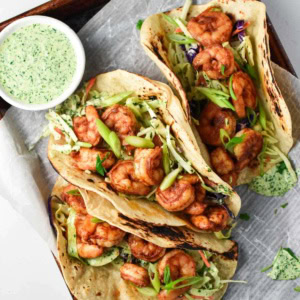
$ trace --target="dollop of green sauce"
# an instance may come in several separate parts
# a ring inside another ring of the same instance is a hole
[[[296,185],[296,183],[291,175],[288,171],[283,161],[273,167],[262,176],[258,176],[253,179],[249,185],[250,189],[259,194],[266,196],[282,196]],[[297,170],[296,172],[298,176],[300,172]]]
[[[6,38],[0,46],[0,83],[6,92],[15,99],[27,103],[46,103],[56,98],[63,93],[66,88],[70,85],[76,69],[76,59],[75,52],[68,37],[63,33],[49,25],[41,24],[31,24],[17,30]]]

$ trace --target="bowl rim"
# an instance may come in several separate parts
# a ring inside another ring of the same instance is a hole
[[[18,100],[9,95],[0,84],[0,96],[7,102],[13,106],[26,110],[36,111],[41,110],[45,110],[53,107],[61,103],[67,99],[71,94],[73,94],[80,84],[85,70],[86,57],[83,45],[76,33],[66,24],[61,21],[54,18],[49,17],[45,16],[36,15],[22,18],[15,21],[10,24],[0,32],[0,46],[4,40],[14,32],[20,28],[34,24],[42,24],[49,25],[60,31],[66,35],[70,42],[74,50],[76,59],[76,69],[69,86],[66,88],[62,94],[46,103],[39,104],[33,103],[26,103]]]

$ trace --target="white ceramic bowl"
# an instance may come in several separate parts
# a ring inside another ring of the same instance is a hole
[[[22,27],[27,26],[33,24],[44,24],[49,25],[55,28],[65,34],[69,39],[74,50],[77,61],[76,69],[71,82],[69,86],[61,95],[54,99],[46,103],[40,104],[32,104],[19,101],[7,94],[2,86],[0,84],[0,96],[6,101],[10,104],[19,108],[27,110],[43,110],[51,108],[59,104],[65,100],[76,90],[80,83],[82,79],[84,73],[85,65],[85,54],[84,49],[81,42],[79,38],[73,30],[68,26],[64,23],[56,19],[44,16],[31,16],[29,17],[25,17],[14,22],[7,26],[0,34],[0,44],[11,34],[15,31]]]

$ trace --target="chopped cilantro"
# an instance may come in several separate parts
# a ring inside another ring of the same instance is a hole
[[[140,21],[139,19],[136,25],[136,28],[139,30],[141,30],[142,25],[144,21],[145,20],[140,19]]]
[[[285,203],[280,206],[282,208],[286,208],[288,205],[288,203]]]
[[[96,165],[96,169],[98,173],[102,176],[105,176],[106,171],[107,172],[105,168],[104,168],[102,164],[107,158],[109,154],[107,154],[103,159],[102,161],[99,155],[97,156]]]
[[[73,189],[75,190],[70,190],[66,192],[68,195],[78,196],[82,196],[81,195],[78,189]]]
[[[299,292],[300,292],[300,286],[296,286],[298,287],[294,288],[294,291]]]
[[[241,213],[239,217],[241,219],[245,221],[249,221],[250,220],[250,216],[246,213]]]
[[[286,170],[287,169],[285,164],[283,160],[282,162],[281,162],[276,166],[277,168],[277,172],[281,174],[283,174],[284,170]]]

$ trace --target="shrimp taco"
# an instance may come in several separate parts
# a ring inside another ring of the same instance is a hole
[[[161,226],[187,227],[206,233],[203,237],[214,240],[216,234],[222,236],[222,230],[229,231],[240,208],[240,198],[229,185],[221,181],[201,157],[199,148],[178,99],[167,85],[122,70],[118,70],[100,75],[93,79],[82,89],[46,116],[49,121],[47,132],[51,134],[48,147],[48,157],[53,166],[65,180],[88,191],[92,191],[111,202],[116,209],[125,216],[135,220]]]
[[[170,248],[168,243],[157,246],[149,236],[147,240],[139,236],[142,231],[124,227],[114,216],[118,214],[116,210],[107,200],[103,199],[101,212],[95,218],[85,206],[85,200],[81,195],[82,190],[69,184],[60,177],[56,183],[49,201],[51,221],[56,230],[57,236],[58,261],[65,280],[71,292],[78,300],[83,299],[174,299],[184,294],[188,299],[192,299],[196,296],[206,299],[221,299],[226,290],[228,283],[234,281],[230,280],[234,274],[237,266],[237,245],[233,248],[231,252],[226,255],[218,255],[208,251]],[[102,218],[98,218],[102,213]]]
[[[262,174],[279,162],[284,161],[292,179],[296,182],[296,176],[286,156],[293,144],[291,118],[287,107],[275,80],[271,64],[267,30],[266,9],[263,3],[250,0],[216,0],[203,5],[191,5],[192,1],[188,0],[183,7],[148,17],[141,28],[141,43],[146,52],[161,70],[180,96],[181,102],[187,116],[191,116],[191,122],[203,158],[221,178],[232,186],[248,183],[254,178]]]

